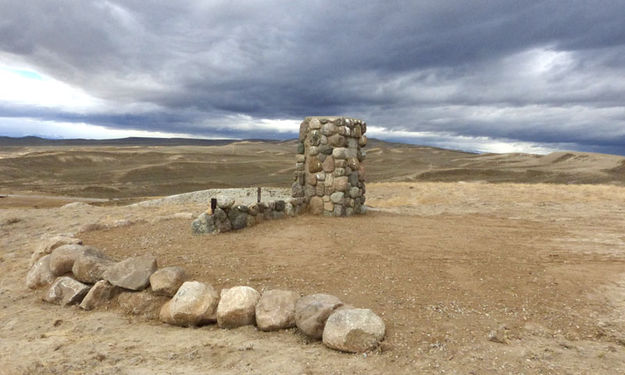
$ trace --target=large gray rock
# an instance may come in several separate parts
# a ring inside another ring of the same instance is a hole
[[[238,205],[231,208],[228,213],[228,218],[231,224],[232,230],[244,229],[247,225],[247,221],[248,211],[246,206]]]
[[[50,254],[50,271],[57,276],[60,276],[72,271],[73,264],[78,257],[84,254],[89,254],[94,255],[99,254],[97,250],[91,247],[74,244],[67,245],[64,245],[57,248]]]
[[[385,325],[381,318],[368,309],[340,309],[328,317],[323,333],[323,343],[330,348],[346,352],[357,353],[366,351],[377,347],[385,334]]]
[[[85,310],[91,310],[100,307],[108,305],[110,301],[114,298],[119,290],[119,288],[112,285],[106,280],[100,280],[91,288],[82,301],[79,306],[81,308]]]
[[[260,294],[253,288],[246,286],[238,286],[228,289],[221,290],[221,298],[217,310],[217,322],[220,328],[234,328],[246,325],[253,325],[255,321],[255,308],[260,298]]]
[[[211,285],[195,281],[189,281],[182,284],[173,298],[162,307],[160,312],[159,319],[164,322],[170,324],[184,326],[196,326],[204,324],[211,323],[216,321],[216,312],[219,301],[219,296],[217,292]]]
[[[35,263],[35,262],[44,256],[50,254],[54,250],[59,247],[64,245],[73,244],[82,245],[82,240],[72,237],[68,235],[59,235],[47,239],[41,243],[39,247],[33,253],[31,257],[30,264],[31,268]]]
[[[137,292],[124,291],[119,294],[117,300],[121,309],[126,313],[132,315],[137,315],[142,316],[148,319],[158,319],[161,306],[167,302],[167,297],[155,295],[144,289],[143,291]]]
[[[265,331],[270,331],[295,327],[295,305],[300,296],[296,293],[292,291],[282,290],[270,290],[263,293],[255,309],[256,319],[256,323],[259,329]]]
[[[41,258],[37,260],[28,273],[26,279],[26,283],[27,287],[31,289],[35,289],[42,286],[46,286],[51,284],[55,280],[55,276],[50,270],[50,255],[46,255]]]
[[[150,255],[141,256],[129,258],[114,264],[107,269],[104,274],[104,279],[108,280],[111,284],[127,289],[134,290],[141,290],[146,288],[149,284],[149,277],[157,270],[157,259]]]
[[[65,275],[56,279],[42,299],[47,302],[62,305],[79,304],[88,292],[90,287]]]
[[[200,234],[213,233],[217,232],[217,227],[215,221],[215,217],[206,213],[202,213],[199,217],[192,222],[192,230],[194,234]]]
[[[222,209],[227,209],[233,206],[235,202],[236,201],[232,198],[226,195],[219,195],[216,197],[217,201],[217,206]]]
[[[75,279],[84,283],[93,284],[103,279],[105,271],[115,263],[109,258],[101,254],[94,255],[90,253],[79,255],[74,262],[72,268],[72,272]]]
[[[320,339],[322,336],[326,321],[331,314],[344,304],[336,297],[326,294],[315,294],[308,295],[299,299],[296,304],[296,309],[295,318],[297,327],[305,334],[313,338]]]
[[[165,267],[154,272],[149,278],[151,287],[153,292],[158,295],[163,295],[171,297],[175,295],[179,288],[186,279],[186,275],[185,270],[181,267]]]

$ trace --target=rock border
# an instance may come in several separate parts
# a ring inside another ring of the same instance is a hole
[[[67,272],[54,278],[47,277],[52,274],[49,262],[43,260],[32,265],[27,275],[27,286],[32,289],[50,285],[42,299],[47,302],[64,306],[75,305],[86,311],[98,308],[107,308],[117,301],[121,308],[129,314],[142,315],[149,319],[157,319],[166,324],[184,327],[217,324],[220,328],[231,329],[251,324],[262,331],[273,331],[297,327],[297,331],[314,340],[321,340],[326,347],[347,353],[361,353],[375,349],[385,337],[386,329],[383,320],[369,309],[358,309],[344,303],[336,297],[328,294],[314,294],[305,296],[289,290],[265,290],[262,294],[248,286],[235,286],[223,289],[218,293],[210,284],[186,279],[184,269],[176,267],[176,277],[162,277],[160,288],[167,289],[166,282],[172,282],[171,289],[166,296],[153,292],[150,284],[151,278],[159,269],[155,258],[149,255],[127,258],[119,262],[94,263],[94,267],[106,267],[105,271],[92,274],[99,275],[93,284],[77,281],[72,272],[72,263],[81,256],[99,251],[91,247],[71,244],[57,247],[49,255],[63,254],[71,247],[73,256],[65,258]],[[171,271],[172,267],[160,268]],[[48,244],[44,244],[44,248],[49,248]],[[50,242],[59,241],[53,238]]]

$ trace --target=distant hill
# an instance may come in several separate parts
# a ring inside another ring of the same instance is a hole
[[[212,188],[255,186],[290,186],[295,168],[296,141],[170,139],[148,138],[130,138],[107,140],[50,140],[34,137],[16,138],[0,137],[0,192],[32,191],[75,196],[106,198],[127,198],[173,194]],[[418,182],[422,181],[441,182],[473,181],[499,183],[612,184],[625,186],[625,156],[578,152],[557,152],[546,155],[518,154],[480,154],[370,139],[365,149],[367,156],[365,162],[367,182]]]
[[[106,139],[102,140],[86,139],[49,139],[31,136],[17,138],[0,136],[0,146],[182,146],[186,145],[207,146],[212,146],[228,144],[238,140],[214,139],[166,138],[132,137],[116,139]]]

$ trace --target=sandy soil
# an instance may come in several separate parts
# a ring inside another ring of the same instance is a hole
[[[95,207],[83,203],[51,208],[7,208],[0,210],[0,268],[0,374],[199,374],[339,374],[378,373],[539,374],[613,374],[625,371],[625,188],[612,186],[451,183],[384,183],[368,185],[369,203],[374,207],[366,217],[324,219],[307,216],[262,224],[246,230],[214,236],[191,236],[190,220],[176,218],[175,213],[197,214],[206,208],[199,205],[166,205],[154,207]],[[30,291],[24,285],[29,256],[44,236],[70,232],[118,259],[135,254],[153,253],[162,265],[184,265],[195,278],[222,287],[245,284],[261,289],[277,287],[294,289],[302,293],[321,292],[333,293],[348,303],[373,309],[386,320],[388,336],[379,349],[361,356],[337,353],[292,331],[265,334],[250,327],[223,331],[212,326],[190,329],[170,327],[135,316],[125,315],[118,310],[88,312],[41,303],[42,290]],[[115,227],[121,218],[136,224]],[[488,340],[493,334],[504,343]]]

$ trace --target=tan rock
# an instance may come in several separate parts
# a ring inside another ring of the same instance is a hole
[[[265,331],[270,331],[295,327],[295,304],[300,296],[295,292],[283,290],[270,290],[263,293],[256,307],[256,322],[259,329]]]
[[[308,295],[299,299],[296,304],[296,311],[295,318],[297,327],[306,335],[318,339],[322,337],[323,332],[327,319],[335,310],[343,305],[341,301],[337,297],[326,294],[315,294]]]
[[[330,173],[334,171],[335,167],[334,159],[332,156],[328,156],[324,161],[322,164],[323,171],[327,173]]]
[[[74,237],[63,235],[59,235],[47,239],[41,243],[37,250],[32,254],[29,265],[32,267],[35,263],[38,260],[44,256],[50,254],[54,250],[60,246],[73,244],[78,245],[82,245],[82,240]]]
[[[335,190],[344,192],[347,190],[348,186],[348,177],[346,176],[341,176],[339,177],[335,177],[334,186]]]
[[[310,173],[314,173],[318,172],[322,170],[322,165],[318,158],[315,156],[310,156],[307,161],[308,165],[308,172]]]
[[[247,286],[237,286],[223,291],[217,309],[217,322],[220,328],[234,328],[246,325],[253,325],[255,322],[255,307],[260,298],[260,294],[252,288]]]
[[[44,301],[65,306],[66,305],[77,304],[81,302],[84,297],[88,292],[90,288],[89,286],[66,276],[58,277],[50,287],[47,293],[43,298]]]
[[[78,257],[84,254],[96,255],[100,253],[94,248],[86,246],[74,244],[67,244],[69,245],[64,245],[57,248],[50,254],[50,269],[53,274],[60,276],[72,271],[73,264]]]
[[[27,287],[31,289],[35,289],[42,286],[46,286],[52,284],[56,278],[54,274],[50,271],[50,255],[45,255],[37,260],[32,266],[26,277],[26,283]]]
[[[97,255],[89,254],[80,254],[73,263],[72,270],[75,279],[82,282],[92,284],[103,279],[104,272],[115,263],[109,258],[101,254]]]
[[[186,275],[185,270],[181,267],[165,267],[154,272],[149,279],[151,288],[154,294],[159,295],[163,295],[171,297],[175,295],[178,289],[186,280]]]
[[[112,284],[126,289],[135,290],[141,290],[145,288],[149,285],[149,277],[157,270],[157,259],[150,255],[143,255],[145,256],[132,257],[112,265],[104,272],[104,278]]]
[[[367,145],[367,137],[364,135],[362,135],[359,139],[359,146],[364,147]]]
[[[155,295],[146,290],[137,292],[133,291],[122,291],[119,295],[117,299],[120,307],[126,314],[142,316],[148,319],[158,319],[160,310],[163,304],[167,302],[167,297]]]
[[[322,338],[325,345],[333,349],[353,353],[365,352],[378,346],[385,334],[385,325],[381,318],[368,309],[340,309],[330,315],[326,322]]]
[[[80,304],[79,308],[86,310],[92,310],[96,308],[108,305],[110,302],[116,295],[120,288],[115,287],[105,280],[100,280],[91,288],[84,298]]]
[[[317,215],[323,213],[324,203],[321,197],[315,196],[310,199],[309,208],[311,213]]]
[[[168,307],[163,306],[160,312],[160,317],[161,321],[171,324],[183,326],[196,326],[216,322],[216,310],[220,299],[218,293],[211,285],[196,281],[187,281],[182,284],[174,296],[168,304]]]

